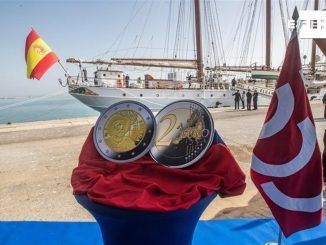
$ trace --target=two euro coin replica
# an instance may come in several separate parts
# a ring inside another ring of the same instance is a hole
[[[154,146],[151,148],[150,153],[153,159],[157,162],[169,167],[176,168],[183,168],[191,165],[201,159],[212,143],[214,134],[214,124],[211,115],[205,106],[197,102],[189,100],[182,100],[170,104],[164,108],[156,115],[157,129],[157,133]]]
[[[95,146],[97,150],[103,158],[114,162],[123,163],[132,161],[138,159],[147,153],[152,146],[153,145],[156,133],[156,127],[155,118],[150,110],[142,104],[134,101],[123,101],[112,105],[105,111],[100,116],[96,123],[93,135]]]
[[[191,165],[198,161],[203,156],[210,146],[213,140],[214,132],[214,126],[212,118],[206,107],[199,103],[191,100],[181,100],[170,104],[165,107],[154,117],[150,110],[146,106],[134,101],[126,101],[117,103],[109,107],[99,118],[95,126],[93,138],[96,148],[103,157],[108,160],[121,163],[128,162],[138,159],[150,151],[150,154],[155,161],[168,167],[175,168],[183,168]]]

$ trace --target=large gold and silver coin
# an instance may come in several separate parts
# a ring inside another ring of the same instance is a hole
[[[170,104],[164,108],[156,115],[157,131],[155,142],[150,151],[152,158],[159,163],[172,168],[183,168],[191,165],[198,161],[203,156],[210,146],[212,142],[214,134],[214,125],[211,115],[204,105],[192,100],[182,100]]]
[[[95,146],[100,155],[106,159],[115,162],[123,163],[135,160],[141,157],[147,153],[153,144],[156,133],[156,125],[155,118],[150,110],[143,104],[133,101],[124,101],[112,105],[105,111],[100,116],[95,126],[93,136]]]

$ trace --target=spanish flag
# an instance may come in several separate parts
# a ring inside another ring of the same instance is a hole
[[[25,58],[27,66],[27,79],[33,79],[35,78],[39,80],[43,75],[53,64],[59,60],[56,55],[49,47],[40,37],[35,31],[33,28],[27,37],[25,47]]]

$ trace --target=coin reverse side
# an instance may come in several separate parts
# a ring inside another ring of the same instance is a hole
[[[183,168],[191,165],[201,159],[212,143],[214,134],[214,124],[210,113],[205,106],[195,101],[189,100],[184,100],[180,101],[174,102],[164,108],[156,115],[157,133],[154,144],[150,151],[152,158],[159,163],[172,168]]]

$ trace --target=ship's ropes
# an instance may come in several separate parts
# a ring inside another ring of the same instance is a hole
[[[236,54],[239,52],[238,47],[239,49],[239,45],[236,45],[236,42],[240,40],[240,38],[238,38],[241,34],[241,28],[243,21],[245,15],[246,5],[247,0],[245,0],[243,3],[240,13],[240,14],[235,15],[240,17],[239,18],[237,26],[235,29],[235,31],[234,35],[232,39],[231,45],[227,50],[226,57],[228,57],[227,62],[228,64],[232,63],[236,64],[235,59],[235,57],[233,57],[235,51],[235,55]],[[233,23],[233,27],[235,24],[236,23]],[[236,20],[235,18],[234,20]]]
[[[195,22],[194,17],[195,13],[194,6],[189,0],[177,0],[179,1],[174,0],[174,5],[177,6],[176,9],[172,10],[176,13],[175,23],[176,22],[175,32],[174,39],[172,46],[172,57],[176,59],[196,59],[195,40]],[[165,38],[169,38],[170,43],[170,36]],[[168,46],[167,42],[165,46]],[[171,57],[171,55],[168,56]]]
[[[119,51],[120,51],[120,45],[127,31],[128,26],[133,22],[140,12],[141,13],[143,12],[141,11],[144,7],[146,3],[146,1],[141,1],[141,3],[137,8],[138,0],[136,0],[133,5],[132,10],[133,8],[133,12],[131,13],[129,18],[126,24],[119,33],[116,38],[111,45],[107,50],[94,56],[89,58],[90,60],[97,58],[102,57],[102,58],[110,53],[113,53],[112,57],[113,56],[115,56],[116,52]],[[115,46],[116,44],[117,46],[113,51],[113,49]]]
[[[250,14],[247,20],[247,28],[245,32],[245,39],[244,37],[245,42],[241,54],[240,64],[238,65],[247,65],[248,53],[250,46],[250,44],[254,22],[256,13],[257,5],[258,0],[255,0],[255,1],[251,3],[251,9],[250,7],[251,17]]]
[[[283,9],[283,1],[285,0],[279,0],[279,6],[282,22],[283,31],[285,46],[287,46],[289,38],[288,28],[287,25],[286,21],[285,16]],[[287,19],[289,17],[287,16],[286,16]]]
[[[187,0],[170,0],[169,2],[167,23],[165,40],[163,54],[163,58],[186,59],[196,59],[195,40],[195,33],[194,29],[195,25],[194,17],[194,5]],[[164,68],[161,68],[161,78],[163,75]],[[175,68],[170,71],[172,72],[176,72]],[[185,72],[182,70],[178,70],[178,72]],[[174,27],[171,26],[175,23]]]
[[[245,0],[242,6],[241,14],[239,16],[238,22],[231,45],[231,47],[228,47],[229,51],[228,52],[228,56],[229,64],[232,64],[242,66],[249,65],[252,63],[251,61],[253,54],[249,51],[253,52],[255,48],[252,42],[256,43],[255,42],[257,38],[258,26],[261,11],[262,1],[260,1],[260,7],[258,7],[258,0]],[[258,19],[257,16],[257,7],[260,12],[258,14]],[[256,24],[256,32],[254,30]]]
[[[289,5],[288,0],[285,0],[286,9],[287,17],[286,15],[287,19],[291,19],[290,18]]]
[[[194,5],[190,3],[189,8],[189,18],[188,25],[187,30],[188,28],[189,35],[187,39],[186,52],[186,59],[195,59],[196,55],[196,51],[195,46],[196,46],[195,39],[195,33],[194,29],[195,25],[195,21],[194,18],[190,18],[190,17],[195,15]],[[189,51],[192,51],[190,54]]]
[[[304,0],[302,4],[301,10],[307,10],[308,8],[309,0]],[[301,27],[301,22],[299,22],[298,26],[299,24],[298,29],[302,28]],[[294,7],[293,8],[294,10]]]
[[[168,16],[166,29],[165,42],[164,46],[163,55],[164,58],[168,58],[169,56],[169,52],[168,54],[169,48],[169,46],[171,26],[172,16],[171,18],[172,10],[172,0],[170,0],[169,3]]]
[[[301,9],[303,10],[307,10],[309,2],[309,0],[304,0],[303,4]]]
[[[134,53],[132,57],[134,58],[139,47],[140,42],[141,42],[144,31],[149,19],[149,17],[151,13],[152,8],[154,1],[155,0],[152,0],[148,9],[148,11],[146,15],[144,23],[142,29],[140,36],[139,36],[136,48],[134,51]]]
[[[223,43],[221,30],[220,25],[220,21],[219,21],[217,5],[216,1],[214,1],[214,3],[215,11],[213,13],[215,12],[216,14],[216,18],[218,30],[218,36],[217,41],[218,45],[217,45],[220,49],[220,53],[222,54],[222,58],[223,64],[226,64],[225,53]]]
[[[254,53],[257,39],[257,34],[260,32],[258,31],[259,27],[260,20],[262,16],[263,1],[261,1],[260,4],[258,16],[258,19],[256,23],[256,30],[254,31],[254,35],[253,44],[251,50],[250,58],[249,60],[249,64],[253,64],[254,60],[253,62],[253,57]]]
[[[177,24],[175,38],[173,53],[173,58],[182,58],[182,52],[181,47],[184,47],[183,43],[185,35],[185,0],[180,0],[178,6],[179,4],[178,15]]]
[[[221,65],[221,63],[225,63],[225,55],[222,38],[218,15],[218,11],[216,1],[213,2],[208,0],[204,0],[204,24],[206,31],[205,39],[207,50],[206,49],[207,57],[207,61],[208,65],[212,67],[212,66],[216,67]]]
[[[248,0],[250,1],[245,0],[242,7],[241,13],[239,16],[237,27],[236,27],[233,39],[231,43],[232,47],[228,47],[229,51],[228,52],[228,56],[229,64],[235,64],[233,65],[243,66],[250,65],[252,62],[253,52],[258,49],[254,47],[253,43],[255,43],[257,38],[258,29],[258,25],[262,6],[262,1],[260,1],[260,7],[258,7],[258,0]],[[260,11],[257,19],[257,9]],[[255,26],[256,26],[256,30],[254,31]]]
[[[246,49],[244,45],[244,40],[247,40],[248,34],[249,24],[251,15],[253,8],[252,10],[253,5],[253,1],[250,1],[248,4],[246,13],[247,13],[246,19],[243,20],[244,26],[242,30],[242,35],[238,37],[239,40],[238,45],[240,46],[240,50],[239,51],[236,55],[238,56],[236,64],[240,66],[246,64],[243,64],[243,59],[244,53]],[[242,22],[241,25],[242,27]]]

